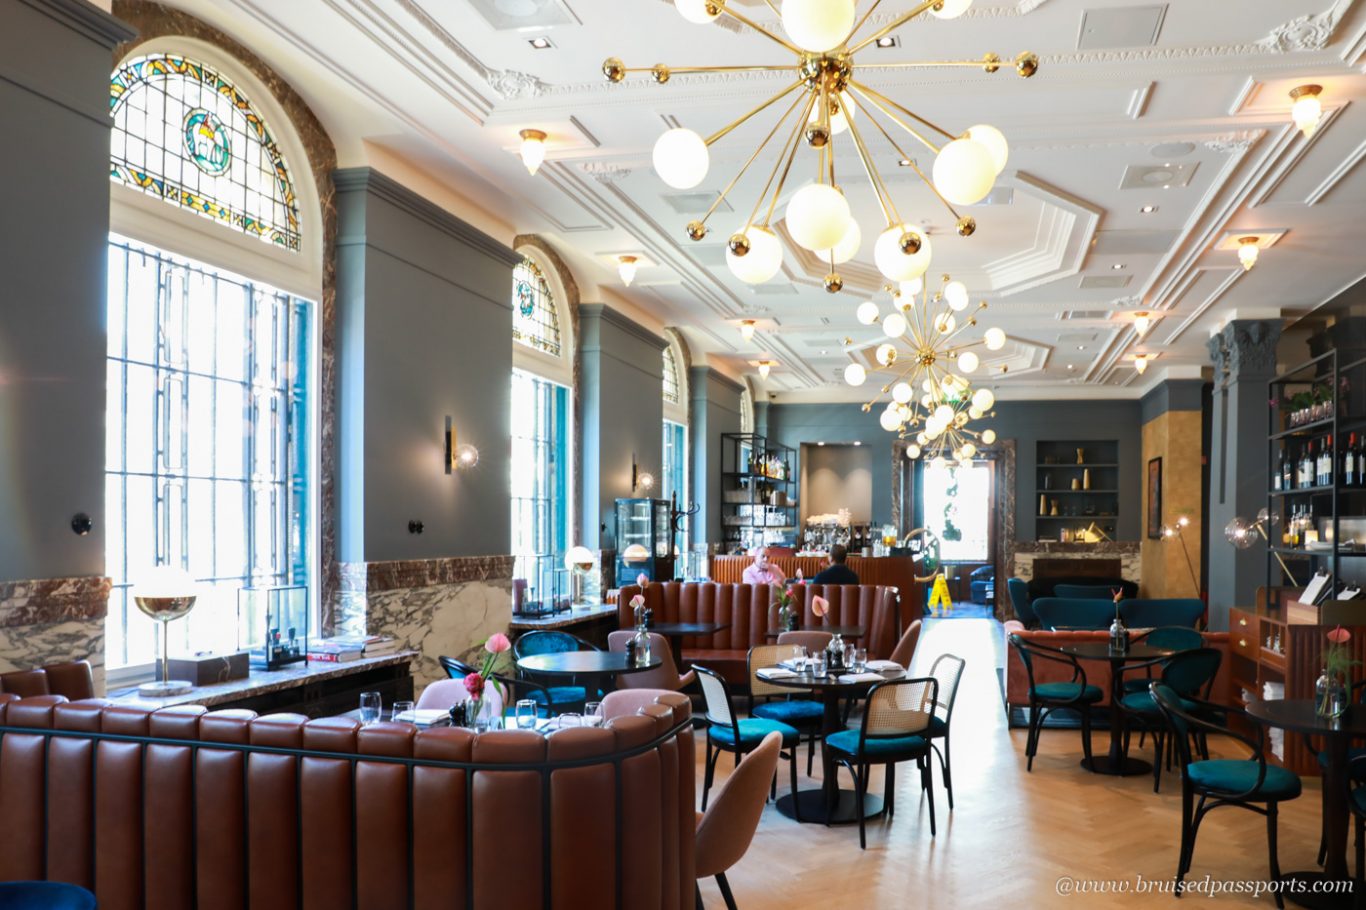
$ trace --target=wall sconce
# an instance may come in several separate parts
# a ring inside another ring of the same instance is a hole
[[[520,153],[522,161],[531,176],[535,176],[546,155],[545,144],[548,135],[543,131],[536,129],[522,129],[519,134],[521,139]]]
[[[632,491],[642,490],[648,492],[654,488],[655,479],[652,473],[640,470],[640,468],[636,461],[635,455],[633,452],[632,461]]]
[[[444,469],[446,474],[451,475],[454,471],[476,467],[479,461],[479,450],[471,444],[457,444],[457,437],[450,417],[447,417],[445,423],[445,446]]]

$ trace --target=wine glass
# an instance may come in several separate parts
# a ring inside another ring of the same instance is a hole
[[[557,725],[559,729],[577,728],[582,725],[583,717],[580,713],[574,712],[567,712],[559,715],[557,719]]]
[[[519,728],[528,729],[535,727],[538,717],[538,706],[534,699],[521,699],[516,702],[516,721]]]
[[[602,708],[602,702],[598,701],[591,701],[585,703],[585,709],[583,717],[583,722],[585,726],[598,727],[603,725],[604,719]]]
[[[359,710],[361,723],[366,726],[379,722],[382,712],[382,696],[379,691],[361,692]]]
[[[411,701],[394,701],[392,708],[391,719],[395,722],[402,722],[402,715],[409,714],[408,722],[412,720],[411,713],[415,708],[415,702]]]

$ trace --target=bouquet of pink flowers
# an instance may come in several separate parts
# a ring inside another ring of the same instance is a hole
[[[482,705],[485,688],[490,682],[502,698],[507,699],[503,688],[493,676],[498,662],[511,648],[511,643],[507,635],[502,633],[496,633],[487,639],[484,645],[485,654],[479,671],[465,676],[464,685],[470,697],[472,716],[477,716]]]

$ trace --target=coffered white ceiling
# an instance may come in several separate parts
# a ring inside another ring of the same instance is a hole
[[[1366,166],[1366,3],[1349,0],[1169,0],[980,0],[959,20],[918,20],[898,31],[898,47],[863,50],[859,58],[895,61],[1038,53],[1042,67],[1032,80],[969,69],[861,73],[877,89],[952,130],[987,121],[1011,141],[1011,160],[990,200],[968,210],[980,224],[975,237],[958,238],[946,213],[885,143],[869,141],[903,216],[929,228],[936,254],[928,278],[951,272],[991,305],[987,317],[1015,339],[988,365],[999,397],[1135,395],[1165,375],[1191,375],[1208,361],[1204,341],[1234,311],[1306,313],[1366,275]],[[653,140],[670,124],[712,133],[787,84],[788,74],[677,75],[664,87],[641,78],[610,86],[599,73],[604,58],[618,55],[634,66],[787,63],[791,56],[748,30],[689,24],[664,0],[173,0],[251,47],[286,76],[314,108],[337,142],[343,164],[401,161],[470,200],[507,233],[541,233],[564,253],[589,300],[617,293],[665,324],[681,327],[694,352],[740,373],[758,358],[778,361],[765,386],[786,401],[856,397],[836,375],[850,359],[841,340],[870,344],[879,332],[857,324],[853,310],[884,285],[872,262],[871,237],[880,222],[871,190],[848,154],[839,176],[866,237],[839,296],[824,292],[822,264],[787,243],[784,270],[769,284],[752,288],[732,277],[724,263],[724,239],[743,222],[768,170],[742,180],[700,244],[682,231],[745,162],[770,124],[749,123],[713,147],[711,173],[695,191],[671,191],[649,167]],[[1290,123],[1288,90],[1309,81],[1323,85],[1324,125],[1307,141]],[[1272,230],[1283,234],[1248,274],[1226,246],[1231,237]],[[549,133],[547,162],[533,179],[515,156],[520,128]],[[623,252],[643,257],[635,286],[622,290],[613,262]],[[734,0],[761,23],[781,28],[763,0]],[[1162,317],[1143,340],[1131,328],[1137,309]],[[749,317],[761,324],[753,344],[744,344],[734,324]],[[910,0],[884,0],[874,22],[910,9]],[[1157,355],[1146,376],[1138,377],[1131,360],[1139,351]]]

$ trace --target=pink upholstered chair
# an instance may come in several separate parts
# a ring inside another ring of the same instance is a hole
[[[909,625],[888,658],[909,671],[914,656],[923,623],[919,619]]]
[[[651,653],[661,659],[661,665],[656,669],[638,673],[624,674],[618,677],[617,684],[619,689],[636,688],[678,691],[694,683],[697,675],[691,670],[680,676],[674,663],[672,651],[667,640],[662,635],[650,632]],[[635,633],[629,629],[609,632],[608,643],[609,651],[624,652],[627,644]]]
[[[695,871],[698,879],[714,876],[729,910],[738,910],[724,874],[744,856],[755,834],[778,762],[782,740],[781,734],[772,731],[757,747],[747,754],[719,789],[708,810],[698,814],[695,851]],[[699,888],[696,906],[703,907]]]
[[[416,703],[416,709],[447,709],[470,698],[463,680],[445,679],[430,684],[423,690]],[[502,696],[492,684],[485,687],[485,696],[495,714],[502,714],[504,708]]]
[[[813,656],[824,650],[829,643],[832,637],[831,633],[818,631],[785,631],[778,634],[777,645],[805,645]]]

